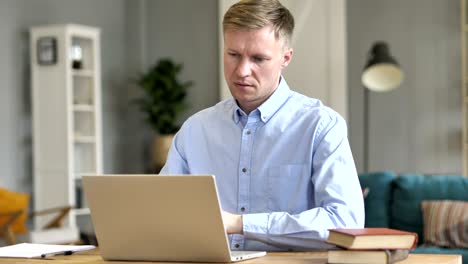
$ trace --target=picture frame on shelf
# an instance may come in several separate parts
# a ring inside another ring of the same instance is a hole
[[[37,61],[39,65],[53,65],[57,63],[57,39],[54,37],[42,37],[37,40]]]

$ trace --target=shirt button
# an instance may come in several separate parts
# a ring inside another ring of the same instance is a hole
[[[246,168],[242,168],[242,172],[245,172],[243,173],[247,172],[247,169]]]
[[[243,213],[245,211],[245,207],[242,207],[241,210]]]
[[[246,132],[247,135],[250,135],[251,133],[250,129],[249,131],[248,129]]]
[[[239,248],[241,246],[239,244],[235,244],[235,248]]]

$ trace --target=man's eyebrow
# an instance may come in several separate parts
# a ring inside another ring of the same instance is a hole
[[[267,54],[263,53],[257,53],[250,55],[253,57],[258,57],[266,59],[270,58],[271,56]]]
[[[266,59],[268,59],[272,57],[268,54],[264,53],[256,53],[248,55],[251,57],[258,57]],[[231,48],[227,48],[226,50],[227,52],[240,53],[236,50]]]

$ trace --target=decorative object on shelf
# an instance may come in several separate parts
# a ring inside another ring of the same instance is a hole
[[[361,79],[364,86],[364,131],[363,135],[364,139],[364,149],[363,153],[364,163],[364,170],[369,172],[369,95],[369,91],[380,92],[387,92],[397,88],[403,82],[403,73],[397,61],[392,57],[387,42],[377,41],[379,42],[374,43],[368,55],[366,65],[362,73]]]
[[[83,58],[82,49],[78,44],[77,46],[76,44],[71,47],[71,51],[70,53],[72,61],[72,68],[75,69],[82,69],[83,67]]]
[[[38,64],[43,65],[52,65],[56,63],[57,61],[57,42],[56,38],[52,37],[42,37],[37,40],[37,60]]]
[[[146,72],[140,75],[136,82],[139,87],[143,90],[143,96],[135,101],[146,115],[146,120],[159,134],[153,143],[153,165],[157,171],[165,164],[167,153],[171,144],[173,136],[179,129],[177,122],[180,115],[187,107],[185,100],[187,88],[193,85],[192,81],[184,82],[179,82],[178,76],[184,65],[175,63],[170,59],[165,58],[160,60]]]

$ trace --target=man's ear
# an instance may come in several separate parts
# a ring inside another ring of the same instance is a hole
[[[288,48],[284,51],[282,61],[283,59],[282,65],[282,69],[286,68],[289,64],[292,58],[293,54],[293,50],[292,48]]]

